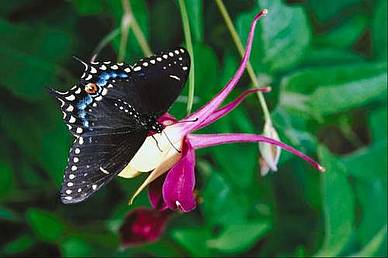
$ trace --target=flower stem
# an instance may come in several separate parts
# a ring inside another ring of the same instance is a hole
[[[194,91],[195,87],[194,82],[194,75],[195,71],[194,67],[194,58],[192,41],[189,20],[184,0],[178,0],[182,21],[185,39],[187,49],[191,58],[191,67],[189,77],[189,87],[188,91],[187,110],[187,114],[190,114],[192,109],[194,96]]]
[[[128,33],[129,27],[133,32],[135,37],[144,55],[149,56],[153,53],[152,52],[142,31],[135,17],[132,12],[132,9],[128,0],[122,0],[121,3],[122,3],[123,13],[121,24],[121,38],[118,57],[118,61],[120,62],[124,60],[126,55],[126,50],[128,37]]]
[[[219,10],[220,11],[223,18],[234,42],[241,56],[243,56],[245,51],[240,38],[236,30],[225,6],[222,0],[217,0],[215,1]],[[271,124],[272,126],[272,123],[268,107],[262,92],[257,92],[257,95],[261,106],[263,110],[265,121]],[[259,85],[257,78],[250,62],[248,61],[247,69],[248,73],[249,76],[254,85],[254,87],[258,87]]]

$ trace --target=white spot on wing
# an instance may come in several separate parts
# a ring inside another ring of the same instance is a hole
[[[109,174],[109,172],[103,168],[102,167],[98,168],[101,169],[99,170],[106,174]]]
[[[174,79],[180,81],[180,78],[177,76],[173,75],[169,75],[169,77]]]
[[[107,94],[108,90],[105,88],[104,87],[101,94],[104,96]]]
[[[74,123],[76,120],[77,119],[73,116],[71,116],[69,120],[69,123]]]
[[[75,100],[75,96],[74,95],[70,95],[66,97],[65,98],[65,99],[71,101]]]

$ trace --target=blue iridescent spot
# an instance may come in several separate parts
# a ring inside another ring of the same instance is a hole
[[[90,126],[89,125],[88,121],[85,120],[86,115],[85,108],[94,101],[93,100],[89,95],[86,95],[82,100],[81,99],[77,105],[77,107],[79,111],[78,115],[81,120],[83,121],[83,125],[86,127]]]
[[[129,76],[125,73],[121,73],[118,75],[122,78],[126,78]]]
[[[108,80],[103,79],[99,79],[97,82],[97,85],[101,87],[106,85],[107,81]]]
[[[84,119],[86,115],[86,112],[85,111],[81,111],[80,113],[79,111],[79,117],[82,119]]]
[[[84,110],[87,106],[88,105],[93,101],[91,97],[88,94],[86,97],[79,101],[79,104],[78,102],[77,106],[79,110]]]
[[[100,74],[99,79],[108,80],[110,76],[108,73],[104,72]]]

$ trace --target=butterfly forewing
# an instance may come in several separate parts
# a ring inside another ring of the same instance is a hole
[[[65,171],[64,180],[61,191],[61,200],[65,203],[75,203],[85,200],[123,170],[134,156],[150,131],[155,129],[156,118],[166,112],[179,95],[187,79],[190,68],[190,58],[185,49],[179,48],[161,53],[141,60],[132,66],[121,63],[101,62],[84,63],[85,70],[79,83],[67,92],[52,90],[52,94],[58,99],[65,122],[71,132],[76,138],[70,151],[68,164]]]

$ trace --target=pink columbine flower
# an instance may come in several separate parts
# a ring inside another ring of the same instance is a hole
[[[268,10],[262,10],[254,19],[251,25],[245,52],[240,65],[233,77],[216,96],[200,109],[180,121],[176,121],[171,115],[167,114],[161,117],[160,121],[166,126],[162,134],[154,134],[159,145],[155,145],[155,140],[151,136],[147,138],[143,145],[127,167],[120,175],[127,178],[132,177],[142,172],[152,171],[130,200],[130,204],[145,187],[149,186],[149,198],[153,207],[160,210],[170,209],[174,210],[178,209],[183,212],[188,212],[196,208],[196,199],[194,194],[195,182],[195,150],[222,144],[248,142],[255,142],[271,144],[294,154],[308,162],[322,173],[325,169],[311,158],[295,149],[273,138],[263,135],[236,133],[210,134],[193,134],[194,132],[215,122],[233,110],[249,95],[257,91],[268,92],[270,88],[256,88],[245,91],[236,99],[227,105],[220,107],[223,102],[238,83],[245,70],[251,51],[255,27],[258,19],[266,14]],[[182,150],[179,153],[176,149]]]

